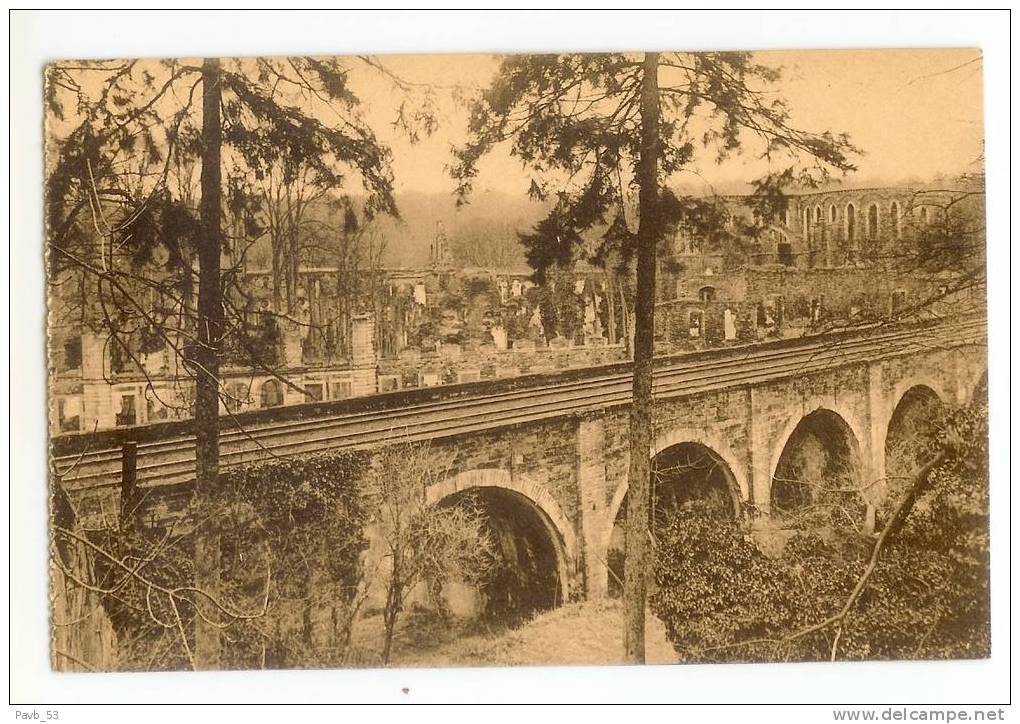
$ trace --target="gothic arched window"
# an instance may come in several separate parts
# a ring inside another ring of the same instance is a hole
[[[283,392],[279,382],[271,379],[262,384],[260,392],[260,406],[264,408],[279,406],[283,404]]]
[[[868,211],[868,217],[867,221],[868,227],[868,235],[869,239],[877,239],[879,228],[879,212],[877,204],[870,204]]]

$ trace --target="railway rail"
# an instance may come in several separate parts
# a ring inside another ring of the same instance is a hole
[[[462,385],[449,397],[381,409],[353,410],[280,421],[254,422],[222,431],[220,442],[222,467],[276,456],[283,457],[342,448],[365,448],[393,442],[441,438],[552,419],[626,405],[631,401],[631,376],[628,364],[590,368],[590,374],[565,373],[539,376],[511,390],[491,392],[486,382]],[[922,326],[861,330],[670,357],[657,362],[652,391],[657,399],[674,399],[727,388],[736,388],[940,348],[986,343],[986,323],[983,317]],[[108,444],[92,446],[96,440],[107,440],[100,434],[80,434],[59,442],[64,452],[53,457],[56,470],[69,490],[119,484],[122,461],[122,447]],[[178,484],[194,479],[194,439],[179,433],[168,438],[137,443],[137,480],[143,486]]]

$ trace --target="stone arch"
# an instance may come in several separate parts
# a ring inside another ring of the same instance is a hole
[[[895,200],[893,200],[890,205],[889,211],[893,235],[897,238],[901,238],[901,214],[899,202]]]
[[[691,428],[676,428],[656,437],[650,451],[653,460],[664,451],[683,445],[693,445],[708,450],[722,463],[733,500],[734,513],[736,517],[742,516],[742,503],[749,498],[749,490],[745,466],[740,464],[739,460],[729,445],[718,435]],[[628,491],[628,481],[625,477],[617,486],[606,512],[600,548],[604,555],[604,559],[608,560],[615,524],[619,516]]]
[[[855,424],[854,416],[834,405],[821,405],[810,410],[791,417],[782,435],[778,437],[769,470],[768,509],[774,513],[780,508],[795,510],[814,500],[818,491],[809,486],[793,482],[799,479],[809,480],[811,476],[797,470],[799,449],[810,444],[820,448],[824,454],[824,461],[809,473],[826,482],[835,477],[841,481],[835,486],[840,489],[853,489],[859,492],[854,503],[859,502],[863,513],[866,491],[862,489],[866,463],[860,426]],[[853,496],[846,494],[848,501]]]
[[[715,301],[717,294],[716,286],[706,285],[699,289],[698,294],[700,300],[704,302],[710,302]]]
[[[768,474],[771,475],[775,470],[785,445],[802,420],[814,412],[821,410],[827,410],[835,414],[845,422],[858,442],[867,440],[868,427],[865,420],[843,399],[837,399],[831,391],[827,394],[818,394],[807,396],[796,409],[791,410],[770,445],[770,451]]]
[[[469,490],[492,488],[508,491],[522,499],[538,514],[548,534],[556,556],[556,564],[560,587],[560,603],[569,600],[571,573],[577,559],[577,545],[573,527],[551,495],[540,485],[526,476],[512,475],[507,471],[499,468],[481,468],[458,473],[431,487],[426,492],[426,501],[430,504],[437,504],[447,498]]]
[[[712,451],[725,465],[738,502],[748,500],[749,490],[744,468],[728,443],[718,434],[690,428],[675,428],[656,437],[651,448],[651,455],[653,459],[661,453],[673,447],[687,443],[698,445]],[[623,495],[618,488],[617,493],[621,501],[626,492],[626,480],[622,485]]]
[[[894,388],[890,398],[895,404],[891,405],[883,427],[887,429],[897,407],[912,396],[921,393],[945,405],[951,404],[954,398],[948,389],[931,375],[915,375],[900,381]]]
[[[888,498],[890,492],[902,490],[903,478],[910,473],[931,454],[926,442],[935,434],[938,416],[952,398],[940,393],[937,385],[921,383],[911,380],[915,384],[901,384],[892,398],[895,402],[891,409],[884,427],[883,451],[885,474],[884,497]],[[894,493],[893,498],[900,497]]]
[[[954,404],[955,396],[950,388],[933,374],[922,372],[907,376],[897,382],[893,388],[888,398],[889,402],[884,418],[879,421],[881,431],[885,432],[897,407],[909,390],[913,388],[927,388],[944,404]]]
[[[686,443],[694,444],[706,448],[716,454],[727,467],[740,503],[749,499],[749,489],[745,468],[740,463],[730,447],[720,436],[691,428],[677,428],[656,437],[650,450],[652,459],[668,449]],[[610,530],[619,512],[628,490],[628,480],[624,479],[616,488],[607,512]],[[607,541],[611,533],[611,529],[607,534]]]

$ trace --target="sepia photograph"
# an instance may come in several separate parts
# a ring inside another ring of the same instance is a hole
[[[235,54],[48,58],[40,69],[43,239],[24,241],[45,268],[48,662],[54,674],[154,673],[677,665],[781,665],[790,677],[798,663],[985,662],[994,652],[990,519],[988,258],[998,258],[986,234],[985,53],[978,46],[748,49],[670,48],[637,42],[627,50],[464,53]]]

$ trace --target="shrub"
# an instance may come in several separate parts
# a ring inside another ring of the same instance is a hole
[[[796,532],[776,560],[766,557],[735,523],[711,519],[702,513],[681,510],[664,529],[656,552],[655,580],[659,588],[650,599],[652,610],[665,623],[668,636],[684,661],[785,661],[789,660],[965,658],[985,657],[990,654],[987,408],[982,403],[950,414],[935,446],[948,452],[944,462],[934,470],[901,529],[892,533],[862,593],[843,619],[805,633],[840,612],[866,568],[874,543],[850,529]]]
[[[651,609],[665,624],[668,636],[684,661],[754,660],[754,650],[732,647],[736,643],[771,637],[783,630],[793,616],[787,592],[794,583],[783,569],[763,554],[736,522],[711,517],[698,510],[684,508],[676,514],[661,533],[657,543],[655,561],[655,582],[657,589],[650,598]]]

